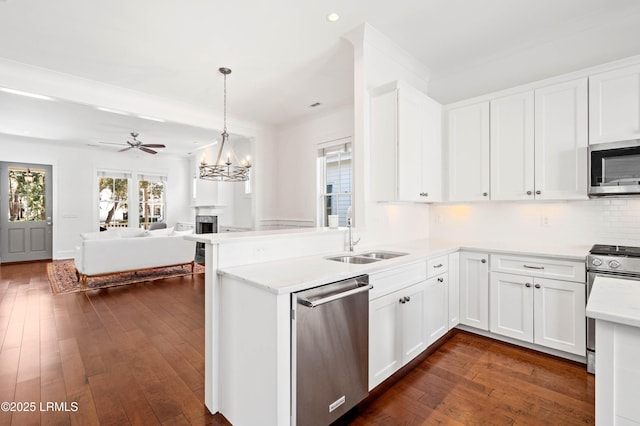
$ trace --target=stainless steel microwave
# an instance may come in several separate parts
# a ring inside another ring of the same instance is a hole
[[[589,161],[590,177],[589,196],[625,195],[640,194],[640,139],[627,141],[606,143],[589,146]]]

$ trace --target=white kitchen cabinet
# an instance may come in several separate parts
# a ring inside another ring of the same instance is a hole
[[[410,201],[427,202],[442,201],[441,152],[441,105],[416,89],[402,82],[396,82],[371,90],[371,149],[372,179],[372,196],[375,201]]]
[[[533,281],[531,277],[492,272],[490,278],[490,325],[489,330],[494,333],[525,341],[532,342],[534,333],[533,291]]]
[[[425,309],[425,281],[375,299],[370,302],[369,325],[369,389],[372,389],[425,349],[427,344]]]
[[[460,252],[456,252],[449,254],[448,289],[448,310],[449,322],[448,329],[450,330],[455,327],[460,323],[459,285],[460,279]]]
[[[427,342],[427,346],[431,345],[448,332],[449,328],[448,300],[449,294],[449,286],[448,273],[444,273],[427,280],[425,292],[426,308]]]
[[[460,324],[466,325],[480,329],[485,330],[489,329],[488,319],[489,315],[489,284],[488,261],[489,257],[487,253],[483,253],[462,251],[460,254],[460,279],[459,283],[460,299]]]
[[[532,199],[534,195],[534,98],[533,91],[525,92],[492,100],[490,104],[490,114],[491,200],[519,200]]]
[[[582,356],[586,354],[586,323],[585,319],[586,293],[585,283],[570,282],[540,278],[534,278],[534,343]]]
[[[490,160],[489,101],[476,104],[452,109],[447,112],[448,124],[448,186],[449,190],[448,199],[452,201],[477,201],[490,199]]]
[[[640,65],[635,65],[589,76],[589,144],[596,144],[608,142],[621,141],[640,138]]]
[[[527,188],[527,191],[534,191],[535,199],[550,200],[587,199],[588,173],[588,129],[587,78],[582,78],[534,90],[535,92],[535,186]]]
[[[584,357],[586,348],[585,296],[586,290],[583,273],[578,266],[581,262],[498,255],[491,255],[490,294],[490,332],[579,355]],[[545,278],[549,276],[561,276],[572,281]],[[511,269],[517,273],[498,272]]]

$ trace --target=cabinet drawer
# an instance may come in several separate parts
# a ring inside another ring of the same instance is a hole
[[[369,294],[369,299],[372,300],[395,291],[402,289],[427,279],[427,270],[425,261],[418,262],[369,275],[369,282],[373,287]]]
[[[432,277],[448,271],[448,255],[444,255],[436,258],[429,259],[427,263],[427,275],[430,279]]]
[[[492,271],[547,278],[569,281],[582,282],[586,281],[585,262],[551,259],[538,257],[502,255],[490,254],[490,266]]]

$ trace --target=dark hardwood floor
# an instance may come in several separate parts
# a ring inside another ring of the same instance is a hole
[[[36,403],[35,411],[0,412],[0,425],[57,424],[91,425],[96,424],[229,424],[222,416],[209,414],[203,403],[204,368],[204,279],[201,275],[58,296],[51,295],[46,274],[46,261],[21,264],[0,265],[0,402]],[[457,333],[435,352],[420,362],[407,374],[350,413],[343,423],[362,425],[466,424],[594,424],[594,379],[584,371],[583,366],[466,333]],[[67,411],[47,409],[46,403],[66,404]]]

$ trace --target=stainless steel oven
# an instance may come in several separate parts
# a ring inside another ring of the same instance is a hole
[[[596,196],[640,194],[640,140],[625,141],[599,144],[590,146],[589,151],[589,162],[590,174],[589,195]]]
[[[608,245],[594,245],[589,254],[587,260],[587,301],[595,280],[599,276],[603,276],[614,277],[622,279],[637,280],[640,286],[640,247],[635,247]],[[587,317],[587,371],[591,373],[595,374],[595,343],[596,339],[595,330],[595,320]]]

